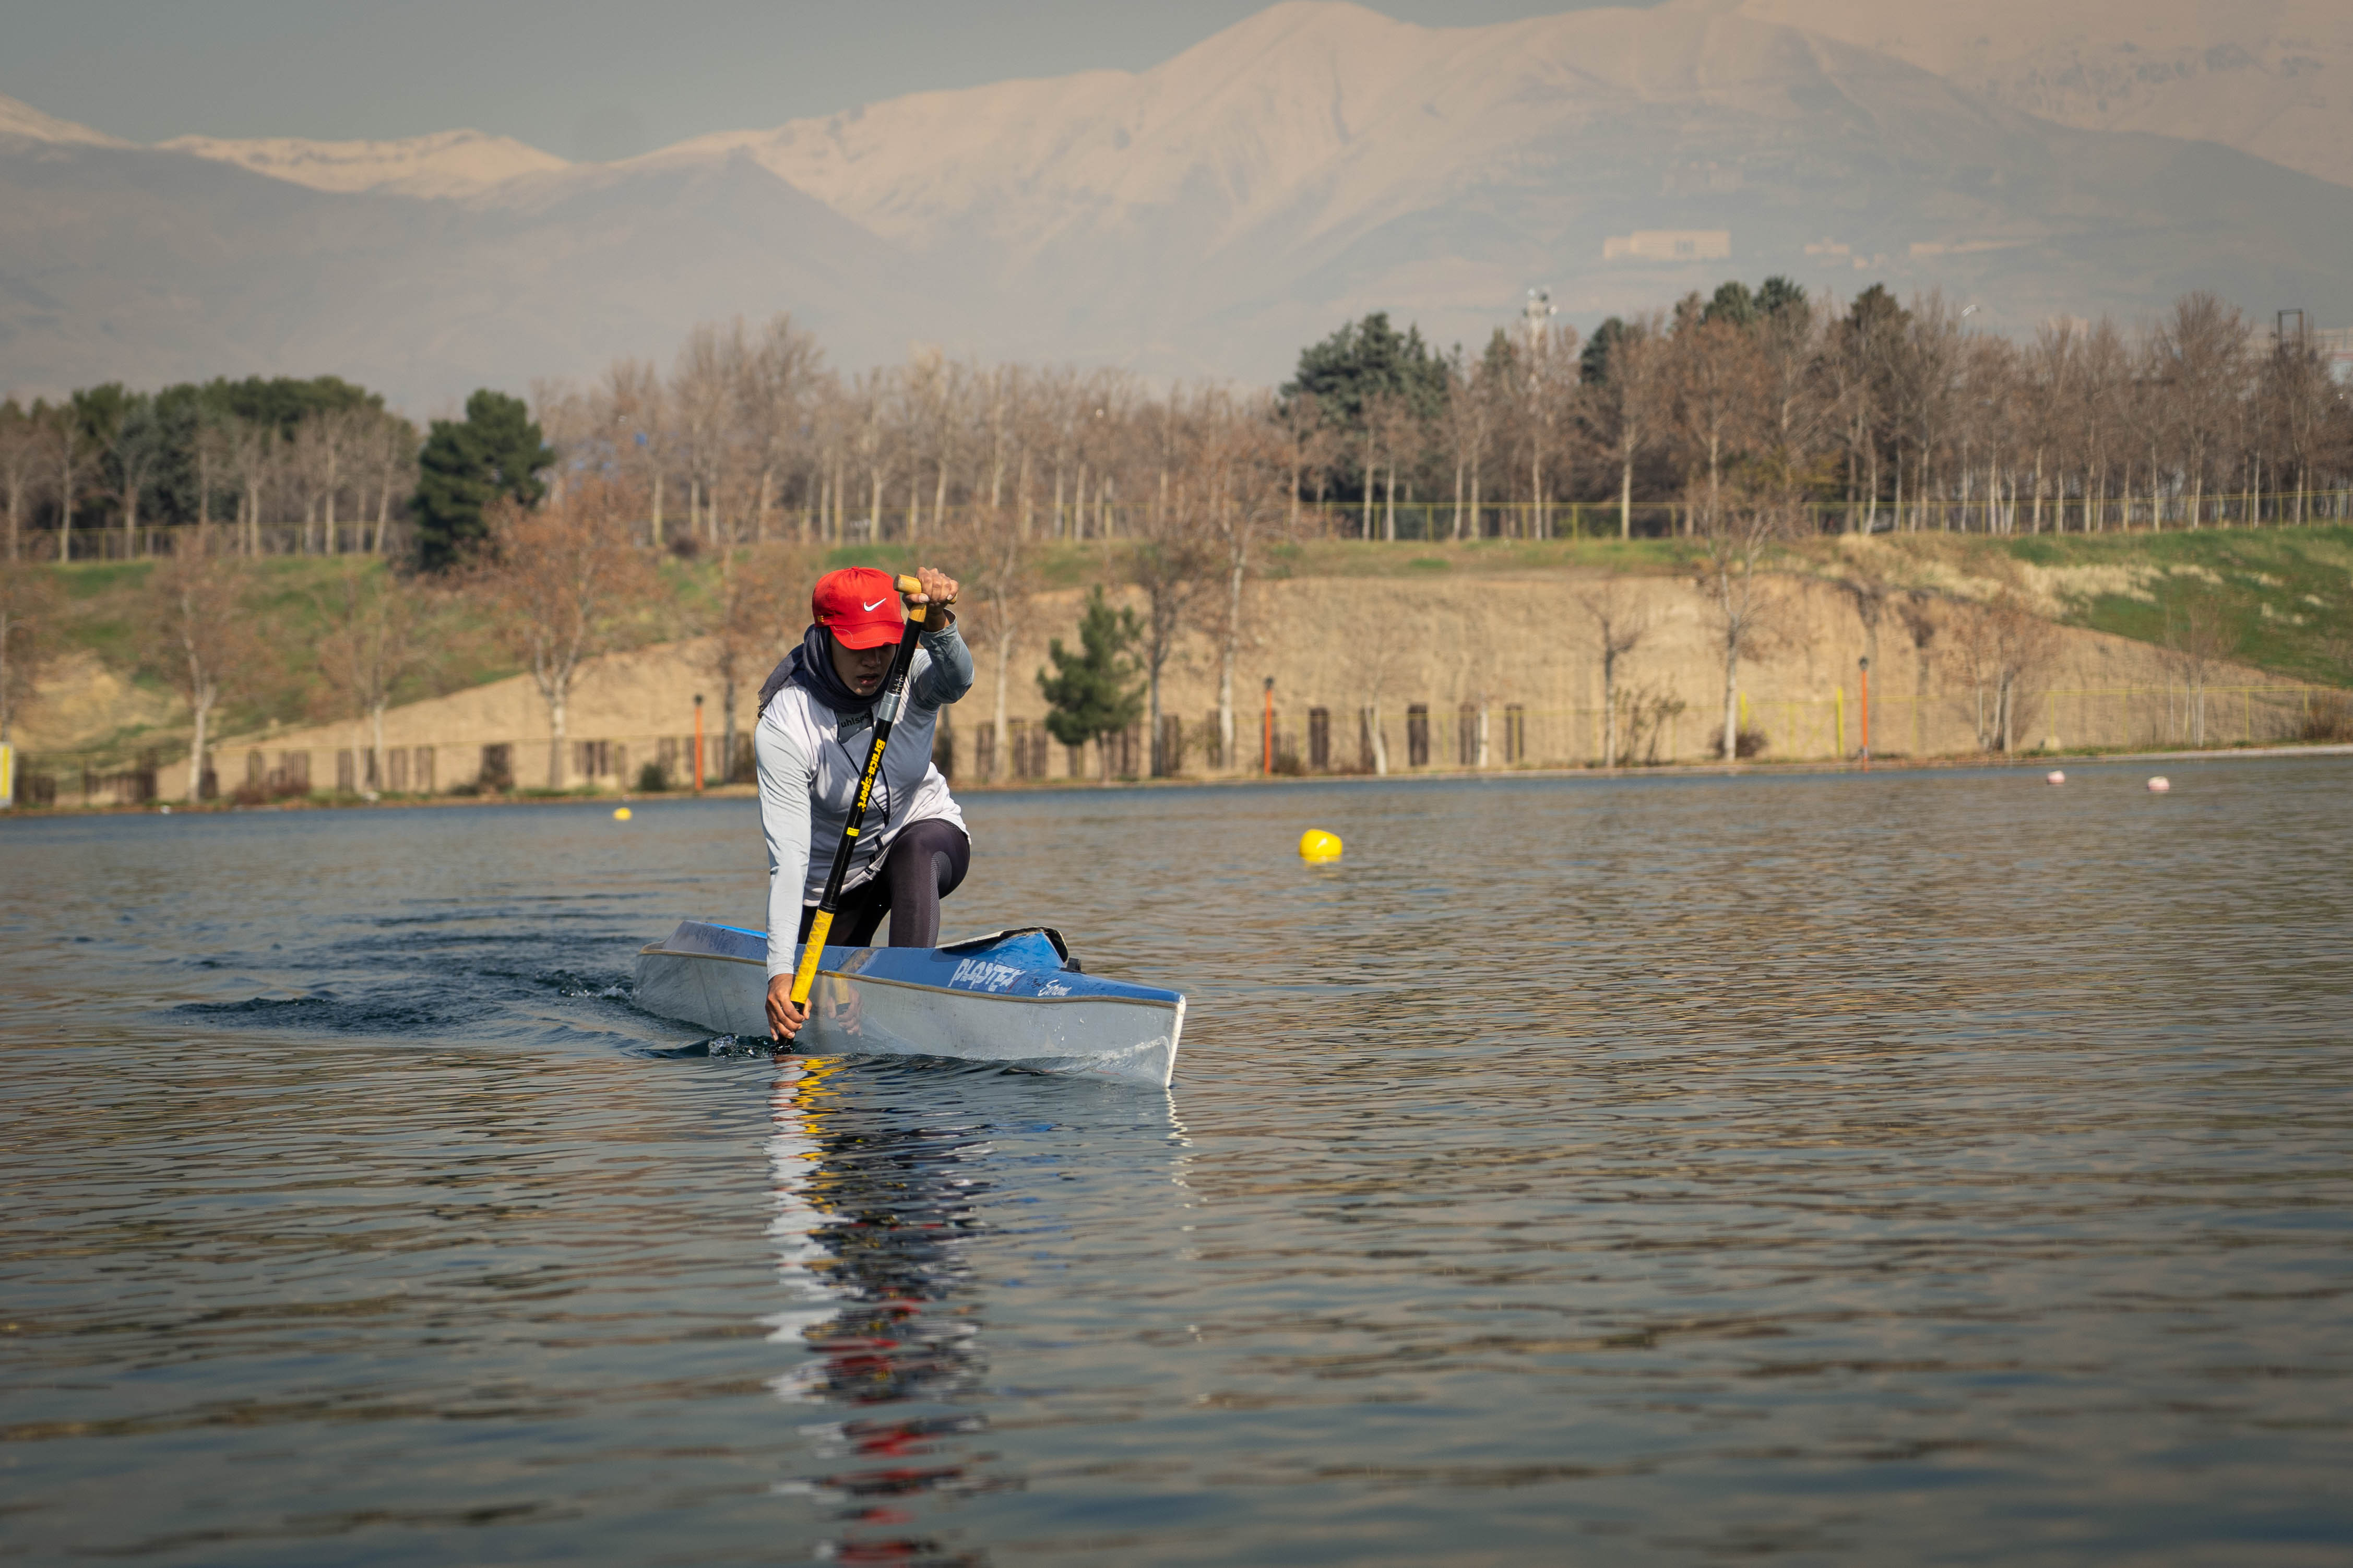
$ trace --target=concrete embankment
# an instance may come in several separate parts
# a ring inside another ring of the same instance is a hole
[[[1162,710],[1187,773],[1259,768],[1271,678],[1277,758],[1303,771],[1586,765],[1600,759],[1604,729],[1602,657],[1592,605],[1607,594],[1620,622],[1642,627],[1641,638],[1618,660],[1620,750],[1647,763],[1696,762],[1715,754],[1725,686],[1720,624],[1690,578],[1549,574],[1261,581],[1233,668],[1234,755],[1223,757],[1218,711],[1221,649],[1206,635],[1187,638],[1163,671]],[[598,658],[576,682],[553,769],[546,702],[522,676],[388,711],[385,777],[365,778],[370,736],[349,721],[225,738],[212,763],[223,787],[301,777],[314,786],[445,792],[502,768],[518,785],[630,787],[649,763],[681,783],[691,774],[697,695],[701,693],[706,773],[722,773],[725,716],[707,644],[686,640]],[[1873,625],[1852,594],[1817,578],[1782,577],[1736,678],[1738,710],[1771,760],[1833,759],[1861,746],[1867,699],[1873,751],[1923,757],[1979,753],[1996,734],[2000,676],[1976,605],[1941,598],[1906,614],[1883,604]],[[2202,722],[2207,741],[2264,742],[2295,734],[2307,701],[2300,689],[2238,666],[2206,669],[2198,704],[2163,650],[2120,637],[2054,626],[2012,686],[2012,739],[2021,749],[2136,748],[2180,743]],[[1074,590],[1039,595],[1010,651],[977,638],[978,682],[952,717],[959,773],[1092,777],[1101,759],[1049,742],[1035,676],[1051,638],[1073,647],[1084,595]],[[1136,773],[1147,766],[1142,728],[1114,745],[1111,772]],[[753,691],[736,693],[735,728],[749,731]],[[994,732],[1002,682],[1006,734]]]

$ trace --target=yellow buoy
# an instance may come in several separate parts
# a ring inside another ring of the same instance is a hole
[[[626,805],[615,809],[613,816],[616,821],[629,821],[632,816],[631,809]]]
[[[1303,835],[1299,844],[1299,855],[1309,863],[1324,863],[1338,859],[1343,854],[1343,841],[1336,836],[1324,830],[1310,829]]]

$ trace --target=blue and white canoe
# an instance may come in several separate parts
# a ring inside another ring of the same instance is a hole
[[[1079,1074],[1166,1087],[1172,1077],[1187,1003],[1182,994],[1085,975],[1058,932],[1043,927],[1001,931],[937,949],[825,947],[812,996],[812,1015],[792,1048],[810,1056],[913,1055],[994,1062],[1031,1070]],[[636,967],[636,1002],[648,1012],[738,1037],[766,1037],[766,935],[754,930],[688,921],[664,940],[641,948]]]

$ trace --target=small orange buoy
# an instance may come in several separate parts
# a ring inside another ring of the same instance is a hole
[[[2146,785],[2147,792],[2155,794],[2165,794],[2170,791],[2169,780],[2162,776],[2149,778]]]
[[[1336,836],[1321,829],[1310,829],[1303,835],[1299,844],[1299,853],[1302,858],[1311,864],[1327,863],[1341,858],[1344,847],[1342,840]]]

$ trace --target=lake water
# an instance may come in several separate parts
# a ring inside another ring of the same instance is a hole
[[[577,805],[2,822],[0,1558],[170,1563],[2342,1563],[2353,1551],[2353,763],[2316,760],[2173,764],[2166,798],[2125,767],[2084,766],[2059,790],[2023,772],[1396,783],[975,796],[976,868],[947,929],[1056,922],[1091,968],[1187,990],[1189,1030],[1170,1093],[923,1063],[771,1061],[638,1014],[628,1000],[634,949],[683,915],[759,921],[761,847],[749,802],[647,803],[628,825]],[[1292,850],[1310,825],[1344,835],[1345,861],[1311,869]]]

